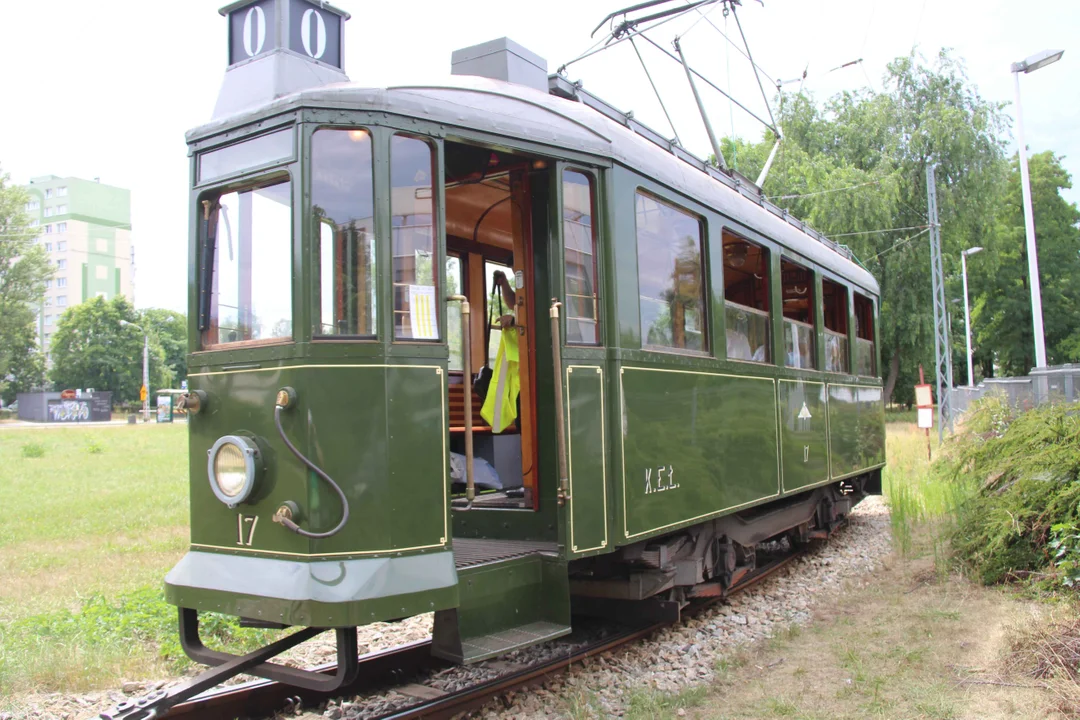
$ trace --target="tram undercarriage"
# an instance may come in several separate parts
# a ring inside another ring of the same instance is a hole
[[[759,549],[764,545],[787,543],[795,547],[803,547],[814,541],[827,539],[846,519],[855,505],[868,495],[880,493],[880,470],[768,504],[699,524],[668,535],[624,546],[614,553],[576,561],[570,564],[570,588],[574,614],[621,618],[630,621],[645,618],[677,620],[679,610],[695,598],[722,596],[760,566]]]

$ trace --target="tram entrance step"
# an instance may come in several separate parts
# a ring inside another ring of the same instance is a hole
[[[566,563],[554,555],[534,553],[458,568],[460,603],[459,608],[435,612],[432,651],[434,655],[458,663],[467,664],[481,661],[518,649],[541,643],[567,634],[571,631],[569,596]]]

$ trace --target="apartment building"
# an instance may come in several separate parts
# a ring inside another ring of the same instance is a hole
[[[48,357],[49,343],[61,316],[67,308],[97,296],[111,299],[117,295],[133,298],[130,198],[130,190],[104,184],[94,180],[48,175],[31,179],[25,188],[30,196],[26,208],[33,224],[39,226],[41,234],[39,238],[55,268],[55,275],[47,284],[45,299],[39,313],[38,326],[40,344]]]

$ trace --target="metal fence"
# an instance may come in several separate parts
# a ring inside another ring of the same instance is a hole
[[[1005,397],[1010,404],[1021,409],[1029,409],[1034,406],[1050,403],[1069,403],[1080,402],[1080,365],[1074,364],[1033,369],[1027,377],[987,378],[976,387],[957,387],[950,390],[953,412],[959,415],[968,409],[972,403],[981,398],[993,394]]]

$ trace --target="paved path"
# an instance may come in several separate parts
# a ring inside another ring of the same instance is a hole
[[[68,423],[67,422],[53,423],[47,423],[23,421],[0,422],[0,431],[12,429],[46,429],[69,428],[77,427],[84,428],[96,428],[125,426],[129,423],[125,420],[110,420],[112,421]],[[183,423],[185,421],[174,421],[174,424],[179,423]],[[145,425],[145,423],[140,422],[136,425]],[[156,425],[156,422],[151,422],[150,425]]]

